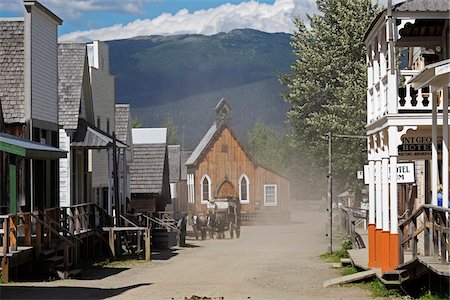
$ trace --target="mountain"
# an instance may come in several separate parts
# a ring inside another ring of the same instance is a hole
[[[285,114],[289,107],[282,99],[280,95],[284,87],[278,82],[278,75],[290,72],[290,66],[295,59],[290,46],[290,35],[283,33],[268,33],[247,29],[243,29],[209,36],[199,35],[155,36],[139,37],[131,39],[109,41],[111,73],[116,76],[116,98],[118,103],[131,103],[133,115],[141,119],[143,127],[159,127],[168,113],[178,126],[180,138],[188,148],[194,148],[214,120],[213,108],[221,98],[226,98],[231,106],[232,127],[239,136],[245,139],[248,131],[258,118],[273,128],[280,129],[284,127]]]

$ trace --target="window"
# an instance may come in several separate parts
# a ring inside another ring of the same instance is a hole
[[[243,173],[239,179],[238,186],[239,184],[239,192],[240,202],[244,204],[248,204],[249,202],[249,186],[250,182],[248,177],[244,174]]]
[[[228,153],[228,145],[224,144],[222,144],[222,152],[224,153]]]
[[[100,116],[97,116],[97,128],[100,128],[101,123],[100,118]]]
[[[200,183],[201,185],[201,201],[203,204],[208,203],[208,202],[211,198],[211,181],[208,175],[206,173],[202,178]]]
[[[277,206],[277,185],[273,184],[267,184],[269,185],[264,185],[264,206]]]
[[[106,131],[109,135],[110,133],[110,120],[111,119],[107,118],[106,125]]]
[[[194,174],[187,174],[187,178],[188,196],[188,202],[191,203],[195,203],[194,197],[195,199],[194,180]]]

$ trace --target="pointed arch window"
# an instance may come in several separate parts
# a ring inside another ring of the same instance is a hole
[[[239,179],[238,186],[239,184],[239,195],[240,201],[242,204],[246,204],[250,203],[249,195],[250,191],[250,181],[247,175],[243,173]]]
[[[211,200],[211,181],[210,177],[206,174],[204,174],[200,182],[201,186],[201,202],[204,204]]]

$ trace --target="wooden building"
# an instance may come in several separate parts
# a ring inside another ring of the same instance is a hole
[[[136,128],[132,129],[133,149],[133,161],[130,167],[130,175],[131,205],[134,210],[138,212],[147,212],[164,211],[167,204],[171,204],[169,173],[168,154],[166,142],[166,128]]]
[[[215,108],[216,120],[190,156],[186,163],[187,169],[188,201],[190,213],[207,212],[210,201],[230,196],[239,198],[242,205],[242,213],[246,214],[261,213],[270,213],[277,214],[288,210],[289,190],[289,180],[270,169],[259,164],[245,148],[230,128],[230,107],[223,98]]]
[[[60,148],[69,152],[68,157],[60,160],[60,206],[64,207],[84,203],[89,203],[93,201],[93,157],[89,152],[93,150],[104,150],[110,153],[113,145],[113,137],[94,125],[94,113],[93,100],[89,69],[87,47],[85,43],[60,43],[58,47],[58,66],[59,70],[58,79],[58,109],[60,130],[59,134],[60,138],[59,143]],[[112,197],[103,197],[104,201],[98,203],[112,215]],[[127,144],[117,141],[116,146],[123,150],[127,148]],[[112,167],[108,166],[111,175]]]
[[[58,52],[57,45],[57,30],[62,20],[36,1],[24,1],[24,18],[5,18],[0,20],[0,94],[5,133],[30,141],[33,141],[50,147],[42,147],[42,149],[51,151],[58,146],[58,122],[57,101],[58,89],[57,82],[58,78],[57,61]],[[3,165],[0,190],[8,195],[8,183],[6,174],[16,174],[17,182],[17,194],[10,194],[17,202],[12,210],[30,211],[58,206],[59,202],[58,158],[66,156],[63,150],[61,156],[45,155],[46,151],[40,152],[42,159],[26,159],[32,158],[26,148],[41,147],[32,143],[22,143],[17,139],[4,136],[10,143],[20,143],[21,153],[26,156],[14,155],[17,159],[12,165],[6,147],[0,157]],[[8,207],[8,197],[2,197],[0,205]],[[8,165],[14,169],[7,170]]]
[[[369,208],[368,217],[368,248],[364,250],[368,262],[367,267],[379,269],[384,273],[401,275],[392,278],[402,283],[420,278],[431,283],[436,278],[436,286],[449,286],[449,225],[448,214],[449,176],[449,125],[450,49],[450,9],[448,0],[425,1],[419,0],[406,0],[394,5],[388,0],[388,7],[373,20],[364,37],[367,50],[367,97],[368,181]],[[402,182],[404,178],[406,162],[411,165],[409,173],[413,175],[414,189],[408,198],[402,200]],[[397,54],[407,48],[408,64],[404,69],[396,61]],[[443,203],[439,205],[438,198],[439,192]]]

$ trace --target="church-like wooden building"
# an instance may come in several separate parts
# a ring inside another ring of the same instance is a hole
[[[215,108],[216,120],[190,156],[186,163],[187,171],[188,199],[189,213],[207,212],[209,202],[215,199],[222,199],[228,196],[236,197],[240,199],[243,214],[264,213],[281,213],[288,210],[289,190],[289,182],[287,178],[259,164],[244,147],[230,128],[230,107],[223,98]]]

